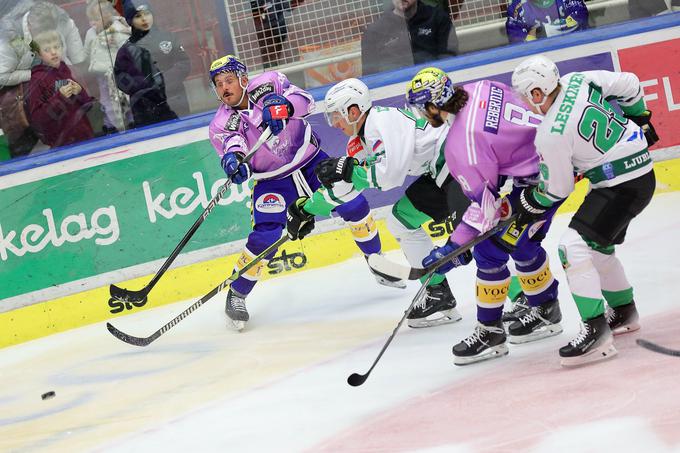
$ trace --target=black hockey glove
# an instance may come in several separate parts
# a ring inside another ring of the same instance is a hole
[[[532,193],[534,189],[533,187],[529,187],[522,190],[518,200],[513,207],[513,211],[518,215],[515,221],[516,228],[521,228],[526,225],[536,222],[548,209],[537,202]]]
[[[310,233],[314,228],[314,215],[307,213],[302,206],[310,199],[307,197],[300,197],[287,208],[287,217],[286,228],[288,237],[292,240],[302,239]]]
[[[352,182],[352,174],[354,166],[358,164],[357,160],[348,156],[344,156],[339,158],[331,158],[321,161],[314,170],[317,177],[322,184],[327,188],[331,188],[335,182],[344,181],[350,183]]]
[[[652,112],[646,109],[642,114],[638,116],[628,115],[623,115],[627,118],[631,120],[641,127],[646,139],[649,147],[653,145],[659,141],[659,137],[650,121],[651,120]]]

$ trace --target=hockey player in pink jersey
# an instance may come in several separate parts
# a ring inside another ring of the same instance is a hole
[[[320,149],[318,139],[304,118],[314,110],[314,100],[310,94],[290,83],[283,73],[272,71],[261,74],[249,81],[245,64],[233,55],[228,55],[213,62],[210,69],[210,78],[218,98],[222,102],[209,126],[209,138],[219,157],[224,170],[234,183],[243,184],[253,175],[255,181],[252,196],[252,212],[253,230],[236,265],[238,270],[280,238],[286,223],[286,207],[302,195],[310,195],[321,185],[313,172],[317,164],[329,156]],[[381,249],[380,239],[367,202],[363,196],[359,196],[335,208],[336,212],[350,224],[355,241],[364,254],[378,253]],[[245,306],[245,299],[257,282],[262,269],[271,257],[269,256],[231,284],[227,297],[225,309],[230,325],[238,330],[243,329],[250,318]],[[267,126],[276,137],[260,147],[249,163],[242,163],[243,156],[258,140]],[[304,227],[312,231],[313,219]]]
[[[528,111],[509,86],[487,80],[456,87],[441,69],[425,68],[410,81],[407,97],[408,103],[419,109],[433,126],[450,125],[445,148],[447,167],[472,202],[464,214],[463,219],[444,246],[435,248],[422,262],[426,266],[494,227],[520,193],[522,188],[537,183],[539,158],[533,143],[540,118]],[[548,258],[541,244],[557,206],[544,216],[545,223],[536,223],[518,231],[513,226],[476,246],[472,254],[477,266],[476,294],[478,323],[472,335],[453,347],[454,364],[463,365],[508,354],[506,334],[501,318],[510,280],[507,262],[512,255],[521,286],[531,308],[508,328],[510,343],[525,343],[561,333],[561,314],[557,298],[558,283],[551,274]],[[468,262],[463,255],[436,270],[441,273]],[[500,190],[508,176],[513,178],[513,189],[506,199],[501,199]]]

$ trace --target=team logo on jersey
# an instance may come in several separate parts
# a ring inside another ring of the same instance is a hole
[[[256,201],[255,206],[256,210],[263,213],[279,213],[285,211],[285,203],[283,198],[280,194],[272,193],[265,193],[259,197]]]
[[[240,115],[237,113],[232,113],[226,123],[225,128],[230,131],[238,131],[241,121]]]
[[[173,46],[171,41],[161,41],[159,44],[159,49],[165,54],[169,54],[172,50]]]
[[[264,84],[259,86],[255,89],[249,93],[249,98],[252,103],[255,104],[266,95],[275,92],[273,84],[269,83]]]
[[[504,96],[504,90],[495,85],[491,84],[487,103],[488,103],[484,124],[484,131],[490,133],[497,134],[498,132]]]
[[[361,160],[361,157],[357,157],[357,155],[361,156],[365,156],[365,151],[363,142],[359,136],[354,136],[347,144],[346,152],[349,157],[355,157]]]

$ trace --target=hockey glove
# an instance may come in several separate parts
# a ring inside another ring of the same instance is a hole
[[[455,252],[460,246],[454,242],[447,241],[445,245],[441,247],[435,247],[422,261],[422,266],[427,267],[442,258]],[[472,253],[468,250],[463,253],[453,258],[435,270],[436,274],[445,274],[454,268],[466,265],[472,261]]]
[[[515,224],[516,228],[521,228],[526,225],[536,222],[548,209],[537,202],[534,198],[532,192],[535,188],[525,188],[520,194],[516,203],[513,207],[513,211],[517,213]]]
[[[335,182],[343,181],[351,183],[354,166],[358,164],[357,160],[348,156],[344,156],[339,158],[331,158],[321,161],[314,170],[315,173],[320,182],[327,188],[331,188]]]
[[[286,126],[287,120],[293,115],[294,109],[292,104],[283,96],[273,93],[266,96],[263,101],[263,106],[262,119],[264,124],[269,127],[274,135],[278,135]]]
[[[221,160],[221,164],[223,169],[229,178],[236,184],[241,184],[247,181],[250,177],[252,173],[250,165],[247,163],[243,163],[244,154],[240,152],[229,152],[224,154]]]
[[[288,237],[292,240],[302,239],[310,233],[314,228],[314,215],[307,213],[302,206],[310,199],[307,197],[300,197],[295,202],[288,206],[286,228]]]
[[[653,126],[650,121],[651,120],[652,112],[646,109],[642,114],[638,116],[628,115],[623,115],[627,118],[631,120],[639,126],[642,130],[649,146],[651,146],[658,142],[659,138]]]

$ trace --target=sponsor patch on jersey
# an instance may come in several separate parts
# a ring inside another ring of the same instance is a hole
[[[249,93],[249,98],[251,102],[255,104],[266,95],[275,92],[273,84],[269,83],[264,84],[259,86],[250,92]]]
[[[256,200],[255,207],[257,211],[265,213],[279,213],[285,211],[285,205],[284,198],[280,194],[272,193],[265,193]]]
[[[232,113],[229,118],[225,125],[225,128],[230,131],[238,131],[241,121],[240,115],[237,113]]]
[[[359,136],[355,136],[349,140],[346,150],[348,157],[365,156],[363,142]]]
[[[504,96],[504,90],[498,86],[491,84],[490,87],[488,101],[487,99],[488,105],[484,122],[484,131],[490,133],[497,134],[498,132]]]
[[[159,44],[159,48],[163,54],[169,54],[172,50],[173,46],[171,41],[161,41]]]

